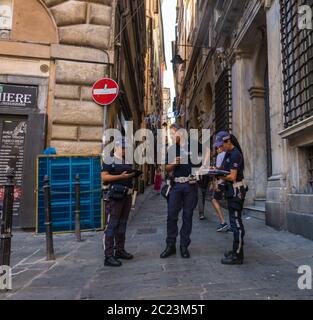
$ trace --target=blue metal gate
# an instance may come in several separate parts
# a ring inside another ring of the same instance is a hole
[[[37,162],[37,233],[45,232],[45,221],[44,198],[43,188],[45,175],[49,175],[51,190],[51,200],[53,232],[71,232],[75,230],[75,177],[79,173],[81,186],[81,230],[95,230],[103,228],[103,220],[101,194],[101,161],[100,157],[94,156],[54,156],[38,156]]]

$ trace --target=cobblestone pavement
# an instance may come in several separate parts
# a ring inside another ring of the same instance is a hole
[[[162,261],[158,256],[165,246],[166,218],[166,202],[149,190],[140,208],[129,224],[128,233],[127,250],[135,254],[135,260],[124,263],[122,268],[112,269],[103,266],[102,233],[83,233],[84,242],[76,243],[72,234],[58,235],[54,237],[57,262],[46,262],[44,257],[45,251],[45,237],[16,231],[13,241],[12,265],[13,269],[13,290],[5,294],[0,294],[0,299],[170,299],[219,299],[313,299],[313,291],[300,291],[297,286],[298,276],[297,267],[304,264],[313,267],[313,242],[285,232],[279,232],[265,226],[262,221],[249,217],[244,217],[247,231],[246,242],[246,263],[242,266],[223,266],[220,262],[224,250],[231,248],[232,234],[219,234],[215,232],[217,222],[211,208],[206,220],[200,223],[195,212],[191,248],[191,260],[184,260],[178,255]]]

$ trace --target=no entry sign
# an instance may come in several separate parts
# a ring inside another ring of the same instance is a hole
[[[93,86],[92,91],[92,95],[93,99],[97,104],[104,105],[109,105],[114,102],[114,101],[117,97],[119,92],[119,87],[117,83],[112,79],[108,78],[104,78],[102,79],[97,81]]]

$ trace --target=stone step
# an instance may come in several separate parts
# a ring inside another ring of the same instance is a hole
[[[266,199],[256,198],[254,201],[254,205],[255,207],[259,207],[265,210],[266,204]]]
[[[255,198],[255,202],[266,202],[266,198]]]
[[[244,215],[246,215],[255,218],[259,220],[265,221],[265,215],[266,211],[265,208],[265,204],[264,202],[264,207],[259,205],[255,205],[251,204],[252,205],[246,205],[244,208]]]

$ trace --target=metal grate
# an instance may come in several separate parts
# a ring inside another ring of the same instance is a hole
[[[215,85],[215,96],[216,94],[215,103],[215,117],[216,131],[223,131],[221,130],[232,131],[232,103],[231,80],[231,73],[230,68],[226,68],[221,74],[217,81]]]
[[[308,150],[308,167],[309,181],[309,185],[312,189],[313,187],[313,146],[311,146]]]
[[[300,30],[298,27],[299,16],[298,11],[300,5],[310,5],[313,9],[313,0],[280,0],[281,6],[281,36],[283,64],[284,96],[284,123],[285,129],[300,122],[313,115],[313,30]]]

